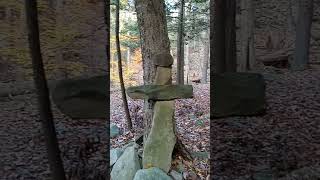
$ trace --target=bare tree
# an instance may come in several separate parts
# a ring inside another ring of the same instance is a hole
[[[60,156],[60,152],[54,124],[51,108],[47,83],[44,70],[40,47],[39,32],[38,18],[37,11],[37,0],[25,0],[28,31],[29,42],[32,59],[34,78],[35,85],[37,90],[38,99],[38,103],[40,118],[42,121],[42,125],[45,137],[46,137],[46,146],[48,155],[49,163],[52,174],[52,178],[55,180],[65,180],[65,174],[62,161]]]
[[[120,82],[122,98],[123,102],[124,109],[126,117],[127,125],[128,129],[131,130],[132,128],[132,123],[129,110],[127,99],[126,95],[124,82],[122,68],[121,50],[120,46],[119,33],[119,23],[120,5],[120,0],[117,0],[116,3],[116,26],[115,30],[116,38],[117,51],[118,59],[118,69]]]

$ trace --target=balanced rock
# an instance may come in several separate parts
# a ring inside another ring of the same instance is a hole
[[[154,167],[147,169],[142,169],[137,171],[133,180],[172,180],[172,178],[165,173],[165,172],[158,168]]]
[[[225,73],[221,74],[214,74],[212,81],[214,85],[212,96],[213,102],[213,117],[237,116],[254,115],[259,115],[264,113],[266,108],[265,91],[265,83],[262,75],[254,73]]]
[[[155,102],[154,109],[154,115],[151,130],[144,146],[143,157],[143,168],[157,167],[168,173],[171,166],[172,154],[176,141],[176,138],[174,132],[173,120],[174,112],[174,101],[159,101]]]
[[[177,99],[188,98],[192,98],[193,96],[193,90],[192,85],[144,85],[142,86],[129,87],[127,90],[127,95],[133,99],[141,99],[160,100],[165,101]]]
[[[141,168],[138,156],[134,146],[129,146],[131,147],[126,148],[124,152],[119,159],[115,163],[111,172],[111,179],[114,180],[132,180],[134,177],[137,171]]]
[[[153,57],[154,65],[162,67],[171,67],[173,63],[173,61],[174,61],[172,56],[170,55],[172,54],[164,53],[160,53],[158,54],[157,54]]]
[[[106,76],[95,76],[95,77],[80,79],[81,78],[63,80],[57,83],[51,94],[53,101],[61,112],[74,119],[107,118],[106,111],[108,107],[106,101],[107,103],[107,80]]]

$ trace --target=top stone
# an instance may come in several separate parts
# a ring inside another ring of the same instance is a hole
[[[153,59],[154,63],[156,66],[167,67],[171,67],[173,63],[173,56],[172,58],[171,54],[163,53],[161,54],[156,54]]]

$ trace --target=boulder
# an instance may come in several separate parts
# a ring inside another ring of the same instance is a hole
[[[60,111],[73,119],[91,119],[107,118],[106,111],[108,107],[107,100],[107,80],[106,76],[96,76],[89,78],[84,78],[68,79],[57,82],[56,85],[52,91],[51,94],[53,101]]]
[[[265,82],[262,75],[254,73],[225,73],[221,74],[214,74],[212,80],[213,84],[212,94],[213,104],[212,117],[241,116],[260,115],[264,113],[266,108],[265,91]]]
[[[116,125],[112,124],[110,127],[110,138],[113,138],[119,135],[120,135],[120,130]]]
[[[136,174],[135,175],[133,180],[172,180],[172,178],[165,173],[165,172],[158,168],[154,167],[148,169],[144,169],[138,170]]]
[[[116,149],[111,149],[110,152],[110,166],[114,165],[121,155],[122,155],[123,151],[121,148],[114,148]]]
[[[146,141],[144,146],[143,157],[143,168],[157,167],[168,173],[171,166],[172,157],[172,153],[176,142],[176,138],[174,132],[173,118],[174,114],[174,101],[159,101],[155,102],[154,109],[154,115],[151,129],[148,137]]]
[[[138,156],[134,146],[129,146],[131,147],[126,148],[124,152],[119,159],[115,163],[111,172],[111,179],[114,180],[132,180],[139,169],[141,169]]]
[[[173,180],[183,180],[183,175],[180,173],[176,171],[172,170],[170,172],[170,176],[171,176]]]
[[[166,100],[164,101],[177,99],[192,98],[193,96],[193,89],[192,85],[142,85],[144,86],[139,86],[129,87],[127,90],[127,95],[133,99],[140,99],[161,100]]]

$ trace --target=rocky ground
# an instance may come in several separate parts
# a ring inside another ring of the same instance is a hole
[[[267,75],[267,114],[261,117],[235,117],[212,120],[211,129],[211,150],[213,166],[212,169],[214,176],[213,178],[218,180],[241,179],[277,179],[281,178],[290,180],[293,179],[305,179],[312,180],[320,179],[320,97],[320,70],[319,66],[314,66],[313,68],[302,72],[293,73],[286,70],[278,70],[272,74]]]

